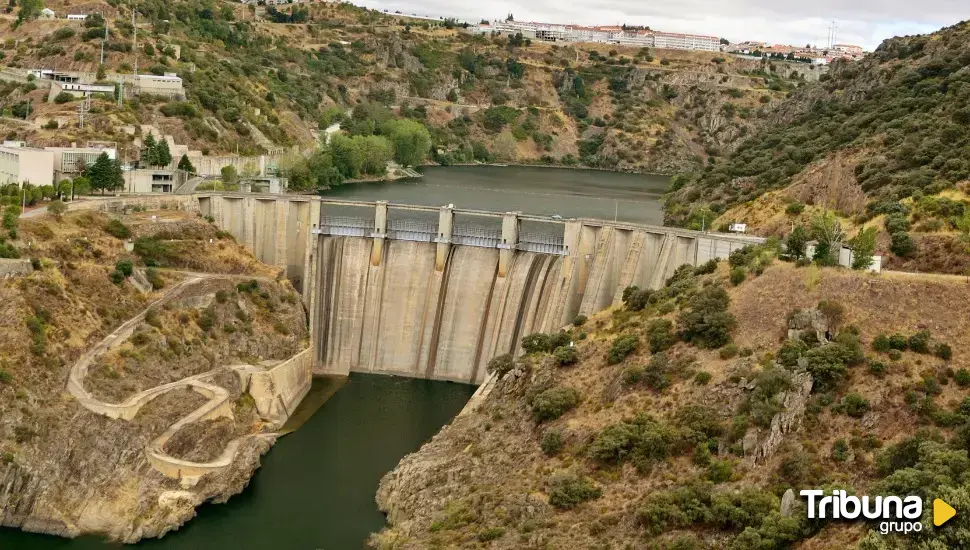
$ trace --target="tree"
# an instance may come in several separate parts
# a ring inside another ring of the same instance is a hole
[[[231,165],[223,167],[220,171],[223,184],[227,186],[235,186],[238,182],[238,173],[235,167]]]
[[[152,133],[150,131],[143,142],[143,149],[141,155],[142,162],[149,166],[157,166],[156,157],[155,158],[156,153],[157,143]]]
[[[867,270],[872,263],[876,245],[876,240],[877,232],[876,228],[870,227],[863,229],[852,239],[849,242],[853,255],[851,267],[855,270]]]
[[[362,172],[367,174],[380,175],[385,174],[387,162],[393,158],[393,148],[388,139],[382,136],[359,136],[355,138],[361,153],[362,162],[361,167]]]
[[[357,177],[360,173],[362,167],[363,161],[360,148],[357,141],[343,134],[338,134],[333,136],[330,142],[330,150],[334,167],[336,167],[344,177],[349,178]]]
[[[515,160],[516,157],[517,143],[512,133],[508,131],[503,131],[496,139],[493,145],[493,153],[499,160],[510,161]]]
[[[183,154],[177,166],[178,169],[190,173],[196,173],[196,170],[189,159],[186,154]]]
[[[154,162],[153,166],[169,166],[173,160],[167,140],[163,138],[156,146],[154,155]]]
[[[786,252],[791,258],[796,260],[805,256],[807,243],[809,239],[808,233],[803,226],[799,225],[794,228],[792,232],[788,236],[786,242]]]
[[[93,166],[88,169],[86,175],[92,189],[104,192],[117,190],[124,187],[124,179],[120,165],[117,160],[111,160],[106,153],[102,153],[97,159]],[[76,184],[75,191],[78,192]]]
[[[105,64],[101,63],[103,64],[99,64],[97,71],[96,77],[97,81],[101,81],[105,80],[106,76]]]
[[[394,148],[394,159],[403,166],[413,166],[422,162],[430,150],[431,142],[431,137],[426,127],[419,122],[412,120],[397,120],[388,122],[385,126],[388,130],[384,132],[389,138]]]
[[[19,0],[19,9],[17,18],[14,26],[17,27],[25,21],[37,18],[40,14],[43,7],[43,0]]]
[[[52,214],[56,220],[60,221],[63,215],[67,210],[67,205],[59,199],[53,201],[48,205],[47,209],[48,213]]]
[[[817,241],[815,252],[813,260],[822,265],[838,265],[839,255],[845,235],[841,223],[835,214],[830,211],[819,212],[813,219],[812,224],[813,235]]]

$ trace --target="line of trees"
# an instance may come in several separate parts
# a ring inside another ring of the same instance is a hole
[[[145,139],[143,148],[141,152],[141,162],[149,166],[158,167],[168,166],[172,163],[173,159],[167,140],[156,141],[152,133],[148,133]]]

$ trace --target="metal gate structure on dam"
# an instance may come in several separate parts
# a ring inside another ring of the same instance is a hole
[[[756,237],[590,219],[557,219],[514,212],[500,213],[456,208],[452,206],[432,207],[327,199],[313,196],[211,193],[192,196],[199,211],[254,252],[261,261],[281,267],[299,290],[309,312],[316,373],[375,372],[479,384],[485,378],[485,363],[495,355],[518,352],[520,337],[531,332],[551,332],[569,324],[578,314],[589,315],[621,302],[623,288],[633,285],[658,289],[681,264],[699,265],[713,258],[725,259],[734,249],[763,241]]]

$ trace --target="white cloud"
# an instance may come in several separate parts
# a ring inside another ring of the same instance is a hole
[[[355,0],[359,4],[376,9],[432,16],[453,16],[468,20],[500,18],[511,12],[519,20],[588,24],[631,24],[648,25],[657,30],[717,35],[733,41],[760,40],[775,43],[806,44],[824,44],[832,20],[838,24],[838,42],[860,44],[869,49],[875,48],[883,40],[894,36],[927,33],[970,17],[967,0],[856,0],[850,3],[839,0],[817,0],[813,2],[779,2],[775,0],[682,0],[662,2],[645,2],[633,0],[532,0],[520,3],[507,1],[477,2],[470,0]]]

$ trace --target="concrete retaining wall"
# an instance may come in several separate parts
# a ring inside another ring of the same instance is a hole
[[[278,426],[282,426],[309,390],[312,382],[313,350],[309,348],[267,371],[251,372],[248,392],[254,399],[257,410],[262,418],[270,421]]]

